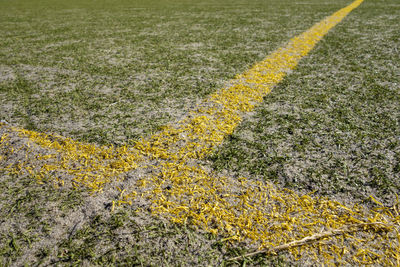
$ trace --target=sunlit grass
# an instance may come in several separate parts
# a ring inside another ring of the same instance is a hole
[[[245,70],[296,35],[302,32],[324,17],[344,6],[349,1],[337,1],[330,3],[316,1],[310,6],[305,0],[294,4],[290,1],[218,1],[201,1],[195,4],[184,1],[92,1],[20,1],[1,1],[0,6],[0,78],[0,118],[16,125],[33,130],[53,132],[79,140],[104,144],[122,144],[129,140],[156,132],[166,123],[179,119],[209,94],[222,87],[226,81]]]
[[[0,119],[25,128],[58,133],[75,139],[98,144],[120,144],[157,131],[168,122],[178,120],[197,103],[215,91],[236,74],[242,72],[296,35],[349,2],[293,1],[202,2],[166,1],[162,3],[119,1],[72,2],[68,1],[3,1],[0,6]],[[316,195],[324,195],[347,202],[363,200],[370,194],[389,206],[394,200],[394,193],[399,191],[399,100],[398,88],[399,36],[397,25],[399,7],[395,2],[367,1],[326,37],[300,66],[266,97],[263,104],[232,136],[212,158],[215,170],[277,182],[282,186],[302,192],[316,191]],[[247,247],[231,247],[211,235],[142,214],[120,209],[110,215],[110,203],[100,198],[88,198],[86,193],[51,188],[50,184],[37,185],[32,177],[9,176],[1,171],[1,238],[0,263],[21,265],[40,261],[53,264],[220,265],[224,259],[246,253]],[[290,259],[285,253],[277,257],[259,257],[249,260],[250,264],[282,265]],[[93,204],[81,204],[83,196]],[[62,215],[61,224],[52,219]]]

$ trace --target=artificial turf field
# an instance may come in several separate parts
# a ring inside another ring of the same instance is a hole
[[[205,98],[225,85],[237,74],[243,72],[275,50],[322,19],[350,3],[346,1],[326,2],[317,1],[273,2],[172,2],[154,3],[104,2],[78,3],[1,1],[0,85],[1,118],[11,125],[31,130],[59,134],[87,143],[102,145],[132,144],[142,136],[147,137],[159,131],[163,125],[179,120]],[[325,196],[349,205],[360,203],[368,209],[376,205],[371,196],[390,208],[395,204],[400,185],[399,94],[399,34],[397,30],[399,5],[394,1],[366,1],[335,26],[282,82],[277,85],[258,107],[245,117],[240,125],[207,160],[207,168],[227,175],[271,182],[300,194],[312,192],[314,196]],[[227,263],[227,259],[254,249],[247,243],[225,242],[223,236],[210,234],[185,224],[174,224],[164,218],[146,213],[137,214],[128,206],[122,206],[110,213],[106,196],[90,195],[85,189],[57,188],[45,180],[41,185],[28,174],[12,174],[3,169],[1,181],[1,254],[3,264],[20,265],[24,263],[71,264],[214,265]],[[321,250],[319,261],[302,257],[298,263],[290,252],[283,251],[276,256],[266,255],[239,261],[233,264],[322,264],[327,257]],[[2,156],[2,166],[12,162],[12,156]],[[380,257],[371,255],[369,261],[377,264]],[[352,255],[348,259],[351,264],[357,264]],[[392,263],[399,264],[394,253]],[[332,262],[341,263],[337,256]]]

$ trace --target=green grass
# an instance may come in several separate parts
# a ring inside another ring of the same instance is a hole
[[[23,0],[13,1],[1,0],[0,5],[0,36],[0,119],[34,130],[54,132],[81,140],[103,144],[120,144],[157,131],[160,127],[183,116],[210,93],[220,88],[233,76],[244,71],[295,35],[305,30],[321,19],[343,6],[350,1],[337,1],[333,3],[300,1],[294,4],[290,1],[202,1],[195,3],[191,1],[30,1]]]
[[[346,1],[208,1],[134,1],[0,1],[0,119],[24,128],[58,133],[79,140],[101,144],[121,144],[156,131],[165,124],[179,119],[209,94],[219,89],[236,74],[242,72],[296,35],[350,2]],[[364,200],[371,193],[387,205],[393,202],[395,193],[400,191],[400,133],[399,50],[400,36],[397,23],[400,6],[394,1],[366,1],[328,34],[291,74],[269,94],[251,117],[247,117],[235,132],[209,160],[215,170],[272,181],[300,192],[311,192],[348,202]],[[120,208],[111,214],[109,204],[101,196],[90,196],[85,192],[54,188],[49,184],[39,185],[30,177],[12,176],[0,171],[0,265],[48,264],[55,265],[140,265],[181,266],[228,265],[225,259],[245,253],[250,248],[221,242],[218,237],[203,233],[189,226],[175,225],[146,213],[136,214],[128,208]],[[274,257],[261,256],[237,264],[276,266],[295,265],[285,253]]]
[[[399,6],[393,1],[366,1],[321,41],[308,57],[304,58],[296,70],[274,89],[257,109],[255,115],[242,123],[231,137],[211,158],[217,170],[226,169],[237,175],[249,175],[278,183],[285,187],[304,192],[314,191],[319,195],[325,195],[342,201],[357,200],[364,200],[371,195],[375,196],[386,204],[395,202],[395,194],[400,192],[400,119],[400,78],[399,55],[400,33],[397,29]]]

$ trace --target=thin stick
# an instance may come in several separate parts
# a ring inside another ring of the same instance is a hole
[[[291,248],[301,246],[307,244],[316,242],[321,239],[343,234],[347,233],[356,232],[361,230],[360,228],[370,227],[374,226],[382,229],[386,229],[391,227],[394,225],[378,222],[373,223],[361,223],[349,225],[338,229],[329,230],[306,237],[300,240],[296,240],[276,247],[253,252],[240,256],[234,257],[227,260],[229,261],[233,261],[245,258],[254,256],[260,254],[270,254],[274,253]]]

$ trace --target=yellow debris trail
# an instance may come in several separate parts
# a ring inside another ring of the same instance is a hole
[[[20,134],[29,137],[30,141],[54,152],[42,155],[42,160],[48,163],[33,167],[28,161],[12,168],[15,172],[37,173],[39,182],[43,175],[53,175],[60,171],[71,176],[74,186],[84,186],[94,191],[100,191],[122,173],[138,168],[146,168],[152,171],[151,175],[135,182],[134,186],[123,186],[116,188],[120,199],[113,201],[112,210],[117,205],[130,204],[140,212],[142,203],[147,203],[153,214],[169,218],[173,222],[195,226],[203,231],[222,236],[226,242],[245,242],[259,249],[274,251],[274,247],[286,247],[295,259],[306,256],[327,264],[370,264],[397,265],[400,257],[400,219],[398,203],[393,207],[383,207],[378,200],[370,199],[378,206],[370,211],[358,205],[347,207],[338,202],[309,195],[299,195],[287,189],[280,189],[268,183],[241,178],[222,177],[206,170],[200,161],[215,149],[227,135],[231,134],[244,115],[255,107],[288,72],[294,69],[302,57],[308,54],[323,36],[350,12],[361,4],[363,0],[358,0],[324,19],[271,54],[264,60],[231,81],[229,86],[213,94],[183,120],[165,127],[160,133],[139,141],[132,147],[98,147],[82,144],[69,139],[16,129]],[[309,240],[321,233],[339,233],[341,229],[350,229],[342,234],[324,238],[323,242],[311,243],[306,242],[301,246],[285,246],[285,244],[299,244],[298,240]],[[2,138],[0,146],[8,146],[7,140]]]
[[[347,234],[332,237],[330,243],[306,244],[300,247],[287,247],[296,260],[304,255],[329,264],[347,263],[358,264],[374,264],[395,265],[399,255],[399,239],[395,232],[399,230],[400,216],[394,216],[389,208],[382,208],[379,212],[366,210],[359,206],[346,207],[339,203],[328,199],[308,196],[300,196],[289,190],[281,190],[272,185],[258,181],[252,181],[245,178],[235,179],[219,176],[208,172],[201,167],[201,159],[208,155],[223,141],[224,137],[232,133],[244,114],[252,110],[290,70],[294,69],[302,57],[308,54],[324,35],[350,12],[363,2],[358,0],[321,21],[304,33],[290,40],[286,46],[279,49],[244,73],[236,77],[229,86],[212,95],[185,119],[173,125],[167,126],[164,130],[148,139],[137,143],[136,148],[149,157],[158,161],[158,166],[153,168],[154,175],[144,183],[140,181],[136,186],[127,191],[132,193],[121,196],[121,201],[146,200],[150,202],[152,212],[168,218],[175,223],[194,225],[210,233],[224,236],[226,241],[245,241],[261,249],[277,247],[312,236],[317,236],[322,231],[328,231],[358,225],[363,233]],[[375,227],[383,222],[384,228]],[[377,232],[385,233],[380,236]]]
[[[51,181],[55,186],[64,185],[66,181],[71,186],[77,188],[82,186],[93,192],[101,192],[106,184],[108,184],[119,178],[120,174],[129,171],[138,167],[138,163],[142,157],[136,149],[125,146],[118,147],[110,146],[99,146],[78,142],[68,138],[53,134],[48,134],[11,127],[5,131],[12,131],[3,135],[0,141],[0,151],[5,154],[3,159],[6,163],[8,157],[14,158],[21,153],[26,156],[22,159],[20,158],[17,163],[6,167],[7,170],[16,173],[22,173],[27,172],[35,177],[39,183],[46,181]],[[11,132],[16,134],[21,137],[28,137],[28,143],[20,142],[16,144],[11,140]]]
[[[168,126],[162,131],[147,140],[143,140],[137,144],[137,148],[153,158],[176,160],[183,160],[189,158],[199,159],[207,155],[217,146],[221,143],[225,136],[231,134],[240,121],[243,114],[252,110],[256,104],[262,102],[264,96],[269,93],[274,86],[281,81],[288,72],[295,68],[301,58],[308,54],[323,36],[350,12],[361,4],[364,0],[357,0],[353,3],[321,21],[305,32],[289,41],[286,46],[280,48],[271,54],[264,60],[256,64],[250,69],[230,82],[232,85],[213,94],[184,120],[177,123],[177,126]]]

